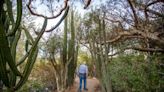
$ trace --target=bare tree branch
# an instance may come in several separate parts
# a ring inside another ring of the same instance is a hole
[[[152,5],[163,1],[161,0],[158,0],[154,1],[150,3],[147,5],[146,6],[148,7]]]
[[[130,35],[123,34],[119,35],[116,37],[110,40],[107,40],[106,43],[113,43],[118,41],[122,39],[123,37],[125,41],[127,38],[128,40],[132,38],[135,38],[144,39],[144,37],[137,35]],[[101,43],[101,44],[105,44],[103,43],[105,42]]]
[[[69,5],[66,9],[65,13],[63,15],[56,25],[50,29],[45,31],[46,32],[50,32],[57,28],[62,22],[65,18],[67,16],[69,9]]]
[[[138,24],[138,18],[135,10],[131,1],[132,0],[127,0],[130,6],[134,16],[135,21],[134,19],[135,24],[136,28]]]
[[[149,9],[146,9],[146,11],[147,11],[160,17],[164,18],[164,14],[162,14],[153,10]]]
[[[123,30],[123,26],[121,22],[122,21],[117,20],[113,20],[105,17],[105,19],[113,23],[113,22],[118,23],[121,27]]]
[[[30,7],[32,0],[29,0],[29,4],[28,2],[27,6],[29,10],[32,15],[45,18],[49,19],[53,19],[56,18],[61,15],[63,11],[67,8],[68,4],[68,1],[70,0],[65,0],[64,2],[64,6],[60,11],[59,13],[53,16],[49,17],[46,16],[41,14],[35,13]]]
[[[145,52],[159,52],[164,53],[164,50],[162,49],[146,48],[136,47],[127,47],[123,49],[117,52],[116,52],[113,54],[107,55],[110,56],[114,56],[127,50],[131,50],[129,49],[134,50]]]
[[[91,2],[91,0],[87,0],[87,3],[84,7],[85,10],[90,4]]]
[[[126,49],[131,49],[140,51],[145,52],[160,52],[164,53],[164,50],[162,49],[158,49],[150,48],[146,48],[134,47],[130,47]]]

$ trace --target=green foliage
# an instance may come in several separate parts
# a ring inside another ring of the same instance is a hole
[[[151,68],[151,71],[147,72],[148,67],[150,67],[151,66],[148,66],[144,59],[144,55],[132,55],[134,54],[126,55],[126,54],[117,57],[113,59],[109,65],[109,69],[113,85],[114,90],[117,91],[121,92],[122,91],[127,92],[125,91],[140,92],[148,92],[153,91],[150,88],[150,87],[155,89],[156,91],[159,90],[159,87],[158,87],[160,83],[158,82],[161,81],[157,72],[157,68],[155,63],[152,63]],[[151,72],[151,74],[152,75],[148,76],[149,72]],[[150,77],[152,78],[150,79],[149,77]],[[150,83],[151,80],[151,85]]]
[[[90,55],[88,55],[88,54],[84,52],[80,52],[78,58],[78,65],[83,62],[86,62],[88,64],[92,64],[90,62],[92,61]]]
[[[57,86],[56,83],[55,77],[54,70],[51,65],[50,62],[46,61],[42,59],[41,60],[37,59],[37,61],[33,68],[33,71],[31,73],[29,77],[29,80],[24,84],[20,90],[17,91],[20,92],[29,92],[30,89],[35,90],[42,90],[47,87],[57,88],[55,87]]]
[[[32,90],[41,90],[44,86],[40,81],[34,80],[30,81],[28,80],[26,84],[22,86],[22,88],[16,92],[29,92],[30,88]]]
[[[93,70],[92,72],[93,68],[93,64],[91,56],[87,53],[83,51],[80,51],[78,57],[77,67],[80,67],[78,66],[84,62],[86,62],[86,64],[88,67],[89,76],[93,76]]]

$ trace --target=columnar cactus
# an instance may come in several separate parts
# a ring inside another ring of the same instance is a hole
[[[73,85],[74,79],[74,75],[76,68],[77,64],[77,60],[78,48],[77,44],[75,42],[75,33],[74,18],[74,13],[72,9],[71,14],[71,20],[70,27],[71,37],[71,41],[70,39],[68,46],[69,44],[68,48],[69,46],[68,53],[68,57],[70,60],[70,64],[69,62],[68,67],[72,67],[68,69],[68,76],[67,74],[68,77],[67,82],[67,86],[69,86]]]
[[[37,57],[38,51],[38,47],[37,45],[40,39],[45,31],[47,24],[47,19],[46,16],[41,30],[39,33],[38,33],[36,38],[34,39],[27,29],[21,25],[22,13],[22,0],[17,0],[17,13],[15,22],[14,19],[12,9],[12,1],[10,0],[1,0],[0,3],[0,79],[8,90],[9,91],[13,92],[19,89],[24,85],[28,78],[30,74]],[[20,38],[21,34],[21,32],[24,30],[27,40],[25,44],[25,48],[26,54],[19,60],[16,59],[16,55],[17,53],[16,51],[18,42]],[[55,29],[62,21],[66,16],[69,8],[68,7],[62,17],[57,24],[58,25],[55,25],[53,29]],[[19,72],[21,71],[17,68],[23,63],[25,63],[25,67],[24,67],[22,72]],[[29,45],[31,45],[30,48],[29,47],[28,49]],[[9,27],[11,26],[12,28]]]

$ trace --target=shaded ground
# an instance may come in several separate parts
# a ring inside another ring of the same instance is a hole
[[[88,91],[86,92],[100,92],[100,90],[99,87],[100,89],[99,85],[99,81],[95,78],[88,78],[87,81],[87,85]],[[79,84],[79,79],[80,78],[76,77],[75,82],[72,88],[71,88],[67,91],[65,92],[78,92]],[[83,91],[81,92],[85,92],[87,91]]]

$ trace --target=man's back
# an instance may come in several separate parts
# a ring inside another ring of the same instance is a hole
[[[88,72],[88,68],[85,64],[81,64],[79,67],[78,74],[80,82],[79,81],[80,85],[79,88],[79,92],[82,92],[82,81],[84,81],[84,90],[88,91],[87,90],[86,83],[87,83],[86,79],[87,79]]]
[[[88,72],[88,68],[85,64],[81,64],[83,65],[80,65],[79,69],[79,73],[87,73]]]

